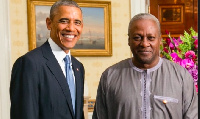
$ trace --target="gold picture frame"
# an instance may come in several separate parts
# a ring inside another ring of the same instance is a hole
[[[159,5],[159,20],[161,24],[183,24],[183,16],[184,18],[183,14],[184,16],[183,12],[184,13],[183,9],[183,5]]]
[[[82,10],[83,14],[83,21],[84,25],[83,30],[81,37],[74,48],[70,50],[72,55],[75,56],[112,56],[112,42],[111,15],[111,2],[109,1],[98,1],[78,0],[73,0],[78,3]],[[38,47],[46,41],[49,36],[49,32],[46,27],[46,23],[45,20],[47,16],[48,18],[50,8],[52,4],[56,2],[58,0],[27,0],[28,22],[28,28],[29,46],[29,50],[33,50],[34,48]]]

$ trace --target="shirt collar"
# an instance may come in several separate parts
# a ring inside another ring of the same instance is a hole
[[[69,55],[71,61],[71,54],[69,49],[69,52],[66,54],[54,41],[50,38],[49,37],[48,41],[52,50],[52,51],[54,55],[58,61],[58,62],[63,60],[66,56],[67,55]]]
[[[163,62],[162,58],[159,57],[159,61],[157,65],[149,69],[147,69],[147,72],[151,72],[156,70],[160,67],[161,67],[162,62]],[[129,60],[129,63],[133,69],[139,71],[139,72],[143,72],[145,70],[137,68],[134,64],[133,65],[132,59],[131,57]]]

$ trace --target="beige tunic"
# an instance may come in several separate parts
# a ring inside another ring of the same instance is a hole
[[[165,59],[160,59],[158,64],[154,67],[150,69],[146,70],[141,70],[134,66],[130,58],[122,61],[110,67],[103,72],[99,85],[97,93],[95,108],[93,114],[93,119],[198,119],[198,100],[194,85],[193,80],[191,76],[187,70],[179,65]],[[164,99],[167,103],[163,103]]]

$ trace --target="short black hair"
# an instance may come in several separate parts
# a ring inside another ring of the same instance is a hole
[[[81,8],[80,7],[75,1],[69,0],[60,0],[56,2],[51,6],[50,12],[50,16],[49,16],[52,21],[54,17],[56,13],[55,14],[56,9],[60,6],[70,6],[79,8],[81,11],[82,12]]]

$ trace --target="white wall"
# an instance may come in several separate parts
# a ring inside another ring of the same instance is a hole
[[[8,119],[10,118],[9,114],[10,106],[9,89],[10,77],[10,38],[9,31],[10,33],[9,24],[9,1],[7,0],[0,0],[0,20],[1,18],[0,27],[0,63],[0,119]]]

